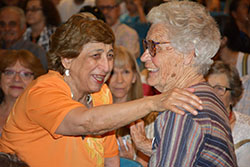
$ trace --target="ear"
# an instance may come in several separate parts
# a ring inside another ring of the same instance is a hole
[[[223,38],[222,36],[221,43],[221,48],[225,47],[227,43],[228,39],[225,35]]]
[[[237,20],[237,15],[235,11],[231,11],[233,12],[231,13],[233,17],[233,18]]]
[[[189,53],[184,55],[184,65],[186,65],[190,64],[195,56],[194,50],[193,50]]]
[[[70,68],[72,64],[72,60],[74,59],[65,58],[61,58],[62,65],[63,65],[65,69],[70,69]]]

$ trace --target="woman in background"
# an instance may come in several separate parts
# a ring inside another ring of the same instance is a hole
[[[47,51],[49,50],[49,41],[50,37],[55,31],[56,27],[60,25],[61,24],[61,20],[58,12],[56,8],[51,0],[28,0],[26,3],[25,7],[26,17],[26,21],[29,26],[24,34],[24,38],[25,40],[29,40],[35,43],[36,43],[42,47]]]
[[[235,67],[225,64],[221,61],[216,61],[210,70],[207,77],[208,83],[215,89],[217,93],[221,98],[228,112],[230,123],[232,130],[232,134],[235,146],[235,149],[237,160],[239,167],[245,167],[249,166],[250,162],[250,134],[245,132],[250,132],[250,116],[243,114],[240,112],[231,110],[240,99],[243,91],[242,84],[237,70]]]
[[[113,103],[120,103],[129,101],[141,98],[143,97],[142,85],[140,77],[140,71],[135,59],[127,49],[121,46],[116,46],[115,51],[114,67],[108,83],[113,97]],[[119,143],[118,141],[120,148],[119,147],[120,151],[119,153],[121,157],[123,157],[135,160],[136,155],[135,157],[136,152],[135,149],[132,144],[130,136],[129,128],[126,126],[117,130],[116,133]]]
[[[18,97],[32,80],[45,73],[45,71],[42,66],[39,59],[36,57],[30,52],[26,50],[17,50],[19,51],[11,50],[13,51],[9,51],[3,52],[0,56],[0,73],[1,71],[0,80],[0,87],[1,85],[0,92],[0,134],[10,112],[15,102]]]

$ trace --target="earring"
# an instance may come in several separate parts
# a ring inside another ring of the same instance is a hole
[[[69,69],[66,69],[65,71],[65,75],[68,76],[70,75],[70,73]]]

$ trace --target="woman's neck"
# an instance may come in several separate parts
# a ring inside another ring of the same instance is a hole
[[[80,89],[77,89],[77,86],[73,84],[71,76],[64,76],[64,80],[70,88],[71,92],[72,99],[81,103],[87,106],[88,106],[87,104],[87,100],[86,102],[87,97],[89,94],[89,92],[82,92],[78,90]]]
[[[113,99],[114,103],[120,103],[127,102],[127,94],[126,96],[119,98],[113,96]]]
[[[11,97],[9,97],[5,96],[4,99],[0,105],[1,109],[1,113],[2,111],[1,115],[4,114],[8,114],[11,110],[17,98]]]
[[[190,69],[185,69],[183,73],[175,78],[176,79],[171,81],[173,82],[168,82],[166,86],[163,88],[163,92],[167,91],[176,87],[179,88],[187,88],[191,86],[205,81],[204,76],[202,74],[198,74],[193,68],[188,68]]]
[[[233,65],[231,66],[236,66],[237,61],[239,52],[238,51],[234,51],[230,49],[226,46],[222,48],[221,48],[219,52],[220,58],[221,60],[228,64]]]
[[[37,38],[39,35],[40,37],[40,35],[43,30],[45,26],[45,22],[39,22],[39,23],[31,25],[32,33],[32,38]]]

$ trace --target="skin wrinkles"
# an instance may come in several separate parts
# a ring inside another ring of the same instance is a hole
[[[74,96],[73,98],[77,100],[86,97],[89,93],[98,92],[101,88],[106,78],[110,73],[113,67],[113,48],[111,44],[106,44],[95,42],[97,43],[89,43],[84,46],[80,54],[77,58],[73,59],[62,59],[65,65],[66,69],[70,69],[70,77],[64,76],[65,81],[69,84]]]
[[[183,88],[188,87],[194,84],[204,80],[202,75],[200,75],[195,71],[194,67],[190,66],[190,63],[194,63],[192,62],[194,55],[193,51],[185,55],[179,52],[171,46],[171,42],[170,44],[165,44],[157,45],[156,55],[155,57],[151,57],[147,49],[142,56],[140,61],[145,62],[145,66],[149,71],[149,76],[147,79],[148,84],[154,87],[161,92],[168,91],[174,87]],[[158,23],[152,26],[148,32],[147,39],[159,42],[165,42],[169,41],[166,32],[169,32],[163,24]],[[149,70],[153,69],[153,71]],[[189,85],[186,84],[189,83]]]

